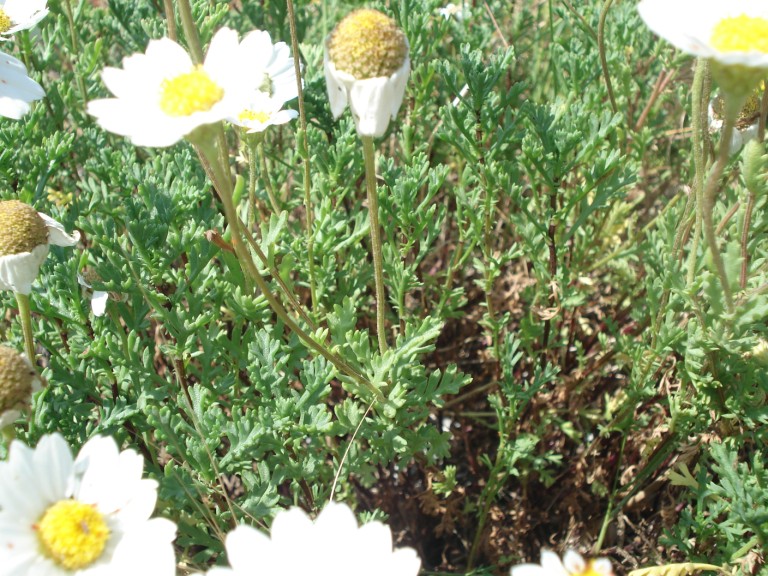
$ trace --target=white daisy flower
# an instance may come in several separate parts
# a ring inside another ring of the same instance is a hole
[[[73,246],[79,241],[79,233],[70,236],[59,223],[44,214],[38,212],[32,207],[17,200],[0,201],[0,290],[8,290],[27,295],[31,293],[31,286],[36,277],[43,262],[48,254],[50,245]]]
[[[29,406],[32,394],[41,389],[42,383],[35,369],[25,355],[17,353],[14,349],[4,346],[0,346],[0,430],[12,424],[20,415],[20,411]]]
[[[265,31],[255,30],[246,35],[240,44],[241,56],[241,61],[249,63],[249,74],[253,73],[256,77],[258,91],[265,92],[276,101],[280,103],[280,108],[285,103],[298,97],[298,89],[296,79],[294,61],[290,54],[290,50],[286,42],[279,42],[273,45],[269,33]]]
[[[215,568],[207,572],[208,576],[252,576],[256,574],[279,574],[283,576],[304,576],[308,574],[332,574],[336,576],[358,576],[363,573],[372,576],[416,576],[420,567],[420,560],[412,548],[393,549],[390,528],[379,522],[371,522],[359,527],[352,511],[345,504],[329,503],[314,522],[301,510],[296,508],[281,512],[275,517],[271,531],[271,538],[248,526],[240,526],[227,535],[226,542],[227,554],[231,568]],[[340,545],[345,549],[334,555],[328,550],[338,550]],[[299,554],[296,549],[298,542],[302,548]]]
[[[176,533],[175,523],[161,518],[150,519],[157,497],[157,482],[142,478],[143,460],[133,449],[120,452],[113,438],[97,436],[87,442],[74,461],[65,440],[57,434],[42,437],[34,451],[19,441],[12,442],[7,462],[0,462],[0,565],[5,576],[94,576],[108,574],[154,576],[175,575],[175,557],[172,543]]]
[[[32,28],[48,14],[47,0],[0,0],[0,36],[7,37],[19,31]]]
[[[102,74],[103,82],[116,97],[91,101],[87,109],[104,129],[117,134],[127,136],[136,145],[162,147],[173,145],[200,126],[216,123],[238,113],[249,97],[263,81],[263,76],[243,73],[254,65],[243,58],[247,51],[242,49],[236,31],[223,27],[213,36],[203,65],[194,65],[188,53],[178,44],[167,38],[150,41],[145,53],[133,55],[124,59],[122,68],[105,68]]]
[[[267,92],[257,91],[252,97],[246,107],[236,116],[229,118],[229,122],[246,129],[247,133],[263,132],[268,126],[275,125],[284,124],[297,117],[298,113],[294,110],[283,110],[281,102],[277,99],[270,97]]]
[[[763,76],[768,68],[768,3],[763,0],[684,0],[642,0],[638,6],[640,15],[651,30],[684,52],[711,60],[713,74],[723,89],[740,98],[746,97]]]
[[[0,115],[17,120],[30,111],[30,103],[44,97],[44,92],[41,86],[28,76],[26,68],[20,60],[3,52],[0,52]]]
[[[553,551],[543,550],[541,554],[541,564],[523,564],[511,567],[511,576],[613,576],[613,571],[610,560],[605,558],[586,560],[578,553],[573,550],[567,550],[562,560]]]
[[[354,118],[358,134],[362,136],[382,136],[386,130],[390,120],[395,118],[403,101],[407,81],[410,71],[409,44],[403,33],[390,18],[378,11],[369,9],[360,9],[351,13],[340,22],[326,40],[325,47],[324,67],[330,105],[334,117],[338,118],[349,103]]]

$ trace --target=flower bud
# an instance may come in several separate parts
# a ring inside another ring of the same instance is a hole
[[[404,34],[390,18],[378,11],[369,9],[361,9],[353,12],[340,22],[326,40],[324,66],[330,104],[334,117],[338,118],[349,103],[354,118],[358,134],[362,136],[383,136],[390,120],[395,118],[404,98],[405,88],[410,69],[409,46]]]
[[[62,246],[74,246],[80,238],[78,234],[71,236],[65,232],[63,226],[44,214],[38,212],[32,207],[17,200],[0,201],[0,289],[25,294],[31,293],[31,285],[48,253],[50,244]]]

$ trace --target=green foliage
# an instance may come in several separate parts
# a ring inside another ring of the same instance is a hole
[[[260,290],[232,248],[236,236],[191,144],[144,149],[101,129],[86,112],[86,102],[109,95],[99,74],[168,32],[161,1],[72,2],[73,27],[61,0],[35,32],[21,34],[5,48],[24,61],[47,95],[22,121],[0,120],[0,199],[19,198],[83,235],[76,249],[53,247],[31,294],[38,363],[48,384],[15,428],[16,436],[34,445],[44,433],[59,431],[76,447],[95,434],[109,434],[145,456],[147,475],[160,482],[159,512],[179,524],[177,547],[185,565],[197,571],[223,563],[223,537],[239,521],[266,526],[278,510],[295,504],[315,513],[332,497],[355,504],[362,518],[390,518],[419,549],[426,569],[469,574],[501,573],[544,547],[618,550],[614,526],[632,517],[649,558],[657,555],[658,523],[642,528],[663,504],[644,491],[670,477],[678,488],[665,493],[680,516],[667,527],[661,563],[703,562],[748,572],[745,556],[765,554],[768,331],[766,148],[756,143],[728,161],[712,210],[727,277],[724,283],[696,221],[697,174],[691,144],[691,61],[654,39],[630,2],[463,2],[464,20],[440,16],[441,1],[401,0],[375,5],[397,19],[410,41],[412,71],[404,104],[377,146],[376,174],[382,229],[386,302],[376,302],[362,150],[349,112],[334,120],[328,104],[323,69],[324,40],[342,15],[367,3],[302,0],[295,3],[308,129],[295,122],[265,131],[261,149],[227,128],[231,172],[237,177],[236,210],[254,241],[249,253],[270,292]],[[204,45],[222,25],[244,34],[255,27],[291,44],[286,1],[236,2],[194,0],[191,8]],[[1,293],[0,338],[20,350],[23,340],[12,293]],[[604,77],[596,33],[602,7],[607,6],[605,57],[615,109]],[[88,302],[94,290],[110,292],[106,316],[95,317]],[[380,352],[375,326],[377,306],[385,309],[388,350]],[[702,134],[705,176],[719,141]],[[692,476],[674,465],[698,459]],[[288,311],[277,313],[271,295]]]

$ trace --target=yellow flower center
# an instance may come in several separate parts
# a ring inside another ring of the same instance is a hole
[[[327,45],[328,55],[337,70],[350,74],[357,79],[363,79],[392,76],[403,64],[408,52],[408,46],[403,32],[397,26],[393,20],[377,10],[361,9],[351,13],[338,24],[330,36]]]
[[[239,120],[244,123],[247,122],[258,122],[264,124],[269,120],[270,116],[268,113],[261,111],[249,110],[245,110],[238,115]]]
[[[723,19],[715,26],[711,39],[711,44],[721,52],[757,52],[768,53],[768,19],[757,17],[752,17],[742,14],[742,15]]]
[[[164,81],[161,86],[160,107],[168,116],[179,117],[188,116],[196,112],[203,112],[209,110],[224,97],[224,90],[210,78],[201,65],[197,65],[192,71]]]
[[[34,208],[17,200],[0,201],[0,256],[5,256],[27,252],[31,252],[35,247],[46,244],[48,240],[48,230],[43,220]]]
[[[4,33],[12,27],[12,21],[5,11],[0,7],[0,33]]]
[[[62,500],[48,508],[36,527],[43,552],[57,564],[68,570],[80,570],[90,565],[101,556],[110,535],[110,531],[102,514],[92,505],[79,502],[75,500]]]

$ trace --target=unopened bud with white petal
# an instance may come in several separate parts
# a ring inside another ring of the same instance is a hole
[[[31,285],[36,277],[43,262],[48,254],[50,245],[69,246],[75,245],[79,239],[79,233],[72,236],[66,233],[63,226],[46,215],[37,212],[34,208],[17,200],[0,201],[0,289],[13,291],[22,294],[30,294]]]
[[[354,118],[358,134],[362,136],[382,136],[386,130],[390,120],[395,118],[403,101],[407,79],[410,72],[409,45],[404,34],[391,18],[376,10],[362,9],[351,13],[340,22],[326,40],[324,66],[330,105],[334,117],[338,118],[349,103]]]
[[[25,356],[6,346],[0,346],[0,430],[12,424],[19,416],[21,410],[29,406],[32,394],[41,389],[41,381],[33,366]]]

